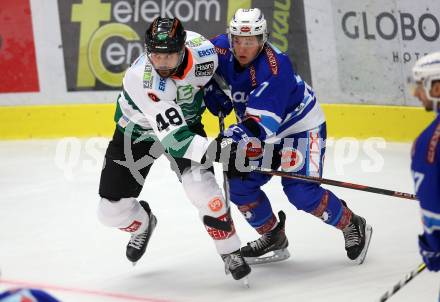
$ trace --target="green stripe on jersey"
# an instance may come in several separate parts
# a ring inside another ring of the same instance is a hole
[[[123,91],[122,89],[125,98],[128,102],[129,105],[134,109],[138,111],[142,112],[137,106],[130,96],[129,95],[127,91],[123,88]]]
[[[117,124],[118,123],[120,119],[123,115],[119,102],[120,96],[119,94],[116,104],[116,108],[114,116],[114,120]]]
[[[117,128],[126,135],[131,136],[132,140],[136,140],[138,141],[142,140],[149,141],[153,141],[157,139],[152,128],[145,128],[137,124],[136,124],[123,114],[120,103],[121,95],[118,95],[114,117],[114,120],[117,125]],[[135,110],[140,112],[138,108],[132,101],[128,95],[124,90],[124,97],[127,101],[130,106]],[[121,117],[123,120],[125,121],[121,121]]]
[[[184,126],[173,131],[164,138],[161,142],[166,151],[172,156],[176,158],[182,158],[186,152],[192,141],[195,135],[195,134],[191,132],[188,126]]]

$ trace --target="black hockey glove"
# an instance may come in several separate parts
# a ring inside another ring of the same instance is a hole
[[[202,164],[212,164],[212,162],[218,162],[223,164],[223,169],[226,173],[229,178],[245,178],[250,171],[249,164],[249,160],[246,156],[244,150],[238,150],[238,144],[231,138],[225,137],[220,133],[217,138],[209,145],[207,151],[203,157]]]

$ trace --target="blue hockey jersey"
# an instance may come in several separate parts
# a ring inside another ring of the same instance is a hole
[[[436,119],[423,131],[413,144],[412,157],[412,163],[411,167],[414,179],[416,196],[420,202],[425,237],[431,247],[437,251],[440,251],[440,114]]]
[[[0,301],[3,302],[59,302],[59,300],[53,297],[48,293],[43,290],[37,289],[33,289],[19,288],[17,289],[9,290],[0,294]]]
[[[230,92],[229,96],[220,91],[220,87],[215,83],[209,83],[205,93],[205,100],[207,108],[215,114],[215,104],[221,103],[224,107],[228,108],[227,102],[232,102],[230,109],[234,108],[239,122],[250,116],[257,120],[261,131],[258,138],[268,143],[278,143],[281,139],[293,134],[303,132],[317,127],[326,121],[323,112],[317,101],[314,92],[310,86],[301,79],[295,72],[288,56],[282,53],[268,42],[260,53],[246,69],[240,68],[231,51],[227,35],[223,34],[218,36],[211,40],[215,47],[219,58],[219,65],[216,74],[224,80]],[[244,125],[239,123],[238,125],[245,133],[250,132]]]

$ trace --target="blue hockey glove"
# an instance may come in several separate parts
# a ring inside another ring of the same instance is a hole
[[[208,109],[214,116],[219,116],[221,112],[223,116],[227,116],[233,109],[233,104],[229,97],[224,93],[222,89],[220,89],[217,83],[213,79],[204,87],[204,100],[205,104]]]
[[[436,272],[440,270],[440,251],[437,251],[432,248],[427,241],[424,235],[419,235],[419,245],[420,253],[427,267],[430,271],[434,271]]]
[[[220,116],[220,112],[223,116],[226,116],[231,112],[233,108],[232,103],[229,99],[220,100],[208,101],[205,98],[205,104],[208,109],[212,114],[216,116]]]

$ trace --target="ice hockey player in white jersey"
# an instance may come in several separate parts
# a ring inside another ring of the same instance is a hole
[[[204,107],[202,87],[210,80],[218,64],[217,55],[212,44],[201,35],[185,30],[178,18],[165,18],[157,17],[146,31],[145,38],[146,52],[139,57],[125,73],[122,90],[118,98],[115,116],[116,128],[106,152],[104,167],[102,171],[99,192],[101,198],[98,208],[98,218],[106,226],[118,228],[131,234],[131,238],[127,246],[126,257],[135,264],[143,255],[158,220],[152,212],[147,202],[137,200],[152,165],[159,156],[164,155],[169,159],[172,168],[179,177],[188,198],[197,208],[208,233],[213,239],[218,252],[225,263],[226,272],[231,273],[233,278],[237,280],[249,274],[251,269],[241,255],[239,238],[236,233],[227,204],[215,179],[212,167],[208,168],[213,161],[221,162],[220,152],[226,150],[230,151],[230,158],[221,161],[227,167],[230,174],[239,173],[234,164],[237,147],[235,143],[224,139],[221,135],[211,142],[207,138],[200,120]],[[182,228],[176,220],[176,228]],[[152,200],[160,196],[151,196]]]

